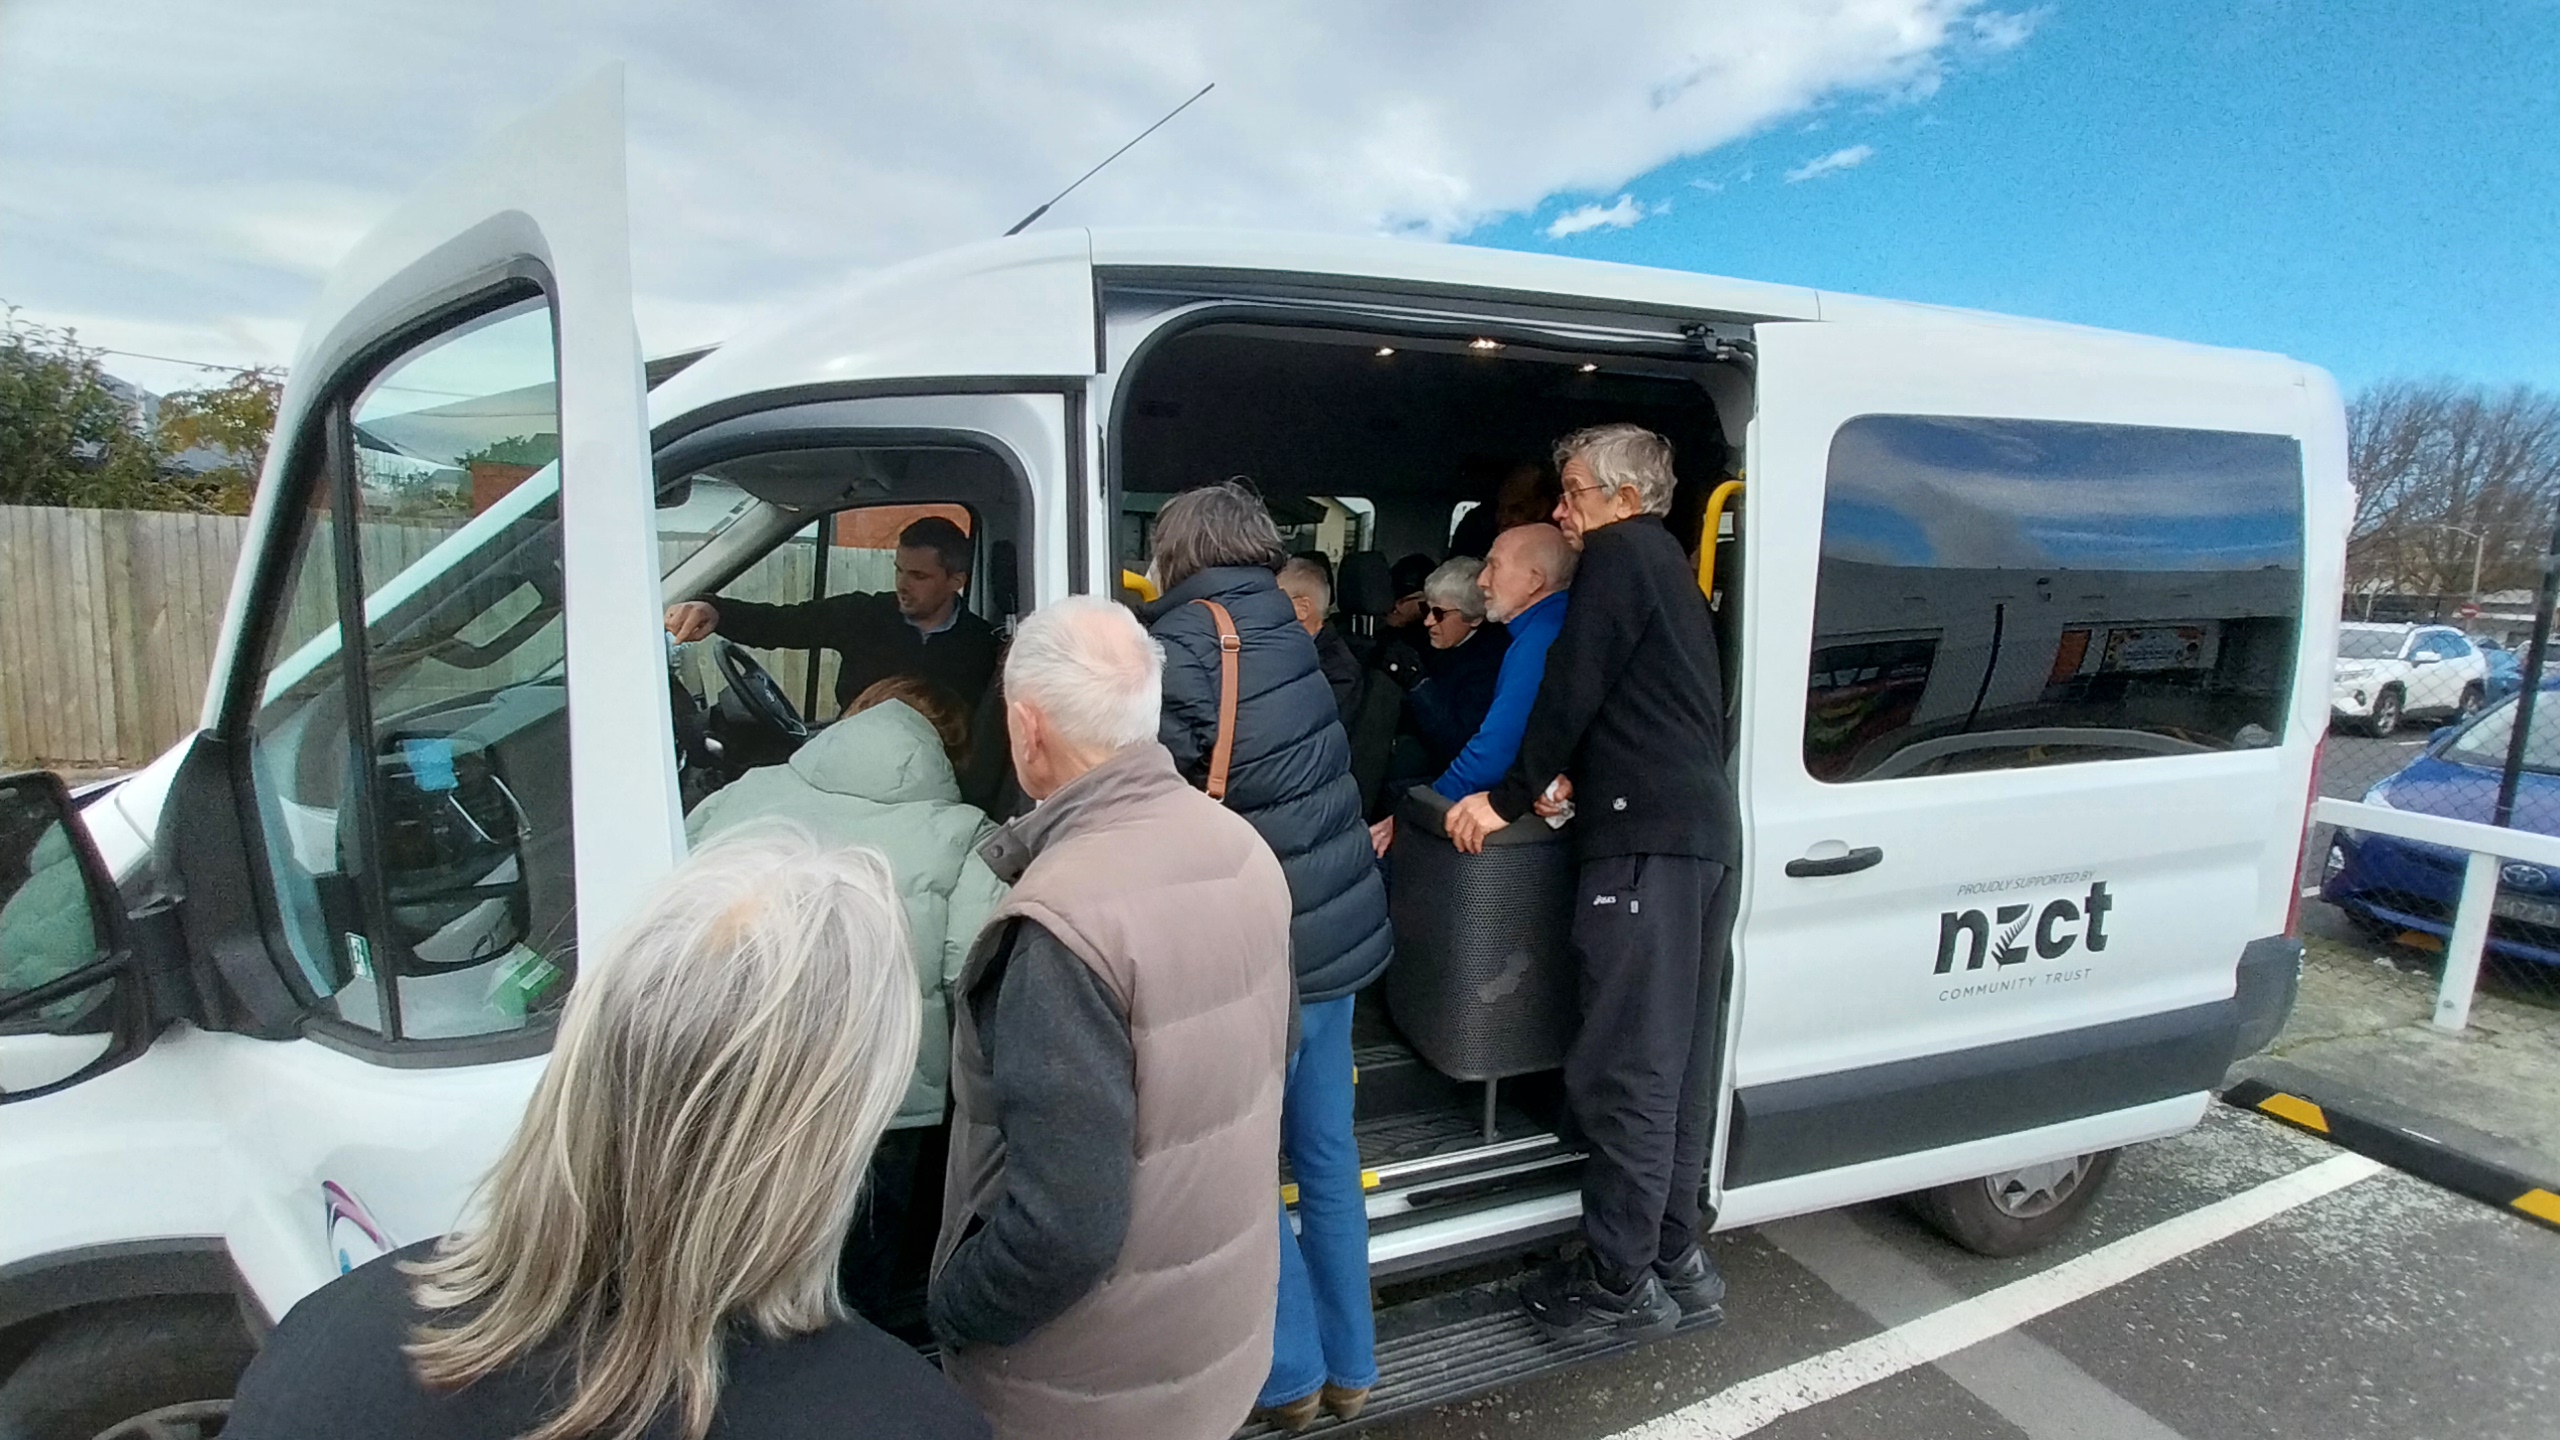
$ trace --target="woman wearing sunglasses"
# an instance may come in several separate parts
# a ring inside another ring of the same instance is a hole
[[[1492,703],[1509,634],[1502,625],[1487,622],[1485,598],[1477,580],[1483,562],[1462,556],[1437,567],[1424,582],[1424,628],[1432,648],[1424,660],[1425,677],[1409,694],[1410,729],[1426,751],[1420,771],[1427,777],[1443,772],[1480,728]]]

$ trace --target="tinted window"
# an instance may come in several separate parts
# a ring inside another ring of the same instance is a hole
[[[1830,450],[1804,751],[1808,771],[1825,780],[1872,779],[2264,746],[2282,734],[2301,606],[2302,470],[2298,445],[2288,437],[2075,423],[1869,415],[1842,426]]]
[[[2384,660],[2398,658],[2407,639],[2403,633],[2370,630],[2346,629],[2341,631],[2337,655],[2340,660]]]
[[[2503,769],[2513,737],[2518,702],[2511,696],[2454,737],[2442,752],[2444,758],[2458,763]],[[2542,773],[2560,772],[2560,704],[2550,692],[2538,695],[2523,758],[2523,768]]]

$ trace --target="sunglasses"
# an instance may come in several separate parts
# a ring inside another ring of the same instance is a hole
[[[1425,612],[1427,622],[1435,625],[1447,617],[1463,615],[1461,612],[1447,607],[1427,606]]]

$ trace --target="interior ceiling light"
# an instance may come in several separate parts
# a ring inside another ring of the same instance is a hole
[[[1469,349],[1488,352],[1502,349],[1502,344],[1498,340],[1488,337],[1479,337],[1469,341]]]
[[[1600,367],[1595,363],[1586,362],[1579,366],[1580,373],[1588,374],[1596,372]]]
[[[1397,353],[1393,346],[1379,346],[1374,353],[1379,358],[1385,358],[1393,356]]]

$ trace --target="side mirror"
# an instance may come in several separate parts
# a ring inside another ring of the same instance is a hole
[[[2444,658],[2433,650],[2421,650],[2414,653],[2411,658],[2413,664],[2421,666],[2438,663]]]
[[[126,1059],[143,1039],[138,1015],[139,989],[131,983],[131,952],[124,939],[122,902],[59,777],[43,771],[0,777],[0,1102],[28,1099],[63,1088]]]

